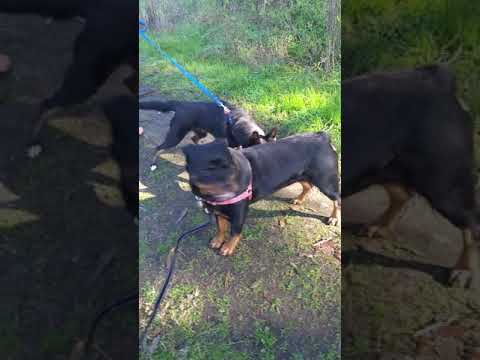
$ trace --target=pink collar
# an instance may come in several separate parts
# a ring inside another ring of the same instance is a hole
[[[252,181],[250,180],[249,184],[246,190],[240,194],[230,199],[222,201],[218,201],[218,202],[214,201],[202,200],[206,203],[210,205],[216,206],[223,205],[230,205],[235,204],[246,199],[251,200],[252,200],[253,194],[253,190]]]

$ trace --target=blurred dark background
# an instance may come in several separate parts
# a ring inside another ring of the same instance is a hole
[[[382,237],[368,238],[362,232],[363,225],[378,219],[389,203],[385,193],[380,187],[374,186],[345,200],[343,208],[342,249],[343,268],[342,273],[342,359],[473,359],[479,357],[480,337],[480,294],[479,290],[452,288],[446,284],[450,267],[454,265],[462,246],[461,232],[433,209],[423,197],[415,196],[407,203],[395,226],[396,238]],[[378,71],[408,70],[423,65],[446,63],[456,78],[456,95],[473,120],[477,130],[480,117],[480,74],[478,70],[480,54],[479,4],[471,1],[392,1],[360,1],[342,1],[342,80]],[[373,112],[380,106],[382,99],[377,97],[370,105]],[[471,133],[475,143],[475,153],[478,154],[479,134]],[[427,336],[420,336],[418,332],[436,326]],[[478,156],[472,171],[477,176]],[[343,130],[349,120],[342,117]],[[343,170],[353,164],[343,163]]]
[[[102,308],[122,297],[138,290],[138,228],[127,211],[119,188],[120,178],[118,166],[111,158],[111,128],[101,109],[102,104],[115,96],[130,93],[121,81],[133,71],[127,67],[120,67],[93,97],[73,108],[66,109],[50,119],[42,134],[45,151],[38,158],[30,159],[25,156],[25,149],[31,129],[32,120],[40,102],[60,87],[73,54],[74,42],[85,26],[85,18],[69,18],[59,19],[30,14],[7,14],[0,8],[0,53],[9,56],[11,68],[0,75],[0,299],[3,308],[0,314],[0,351],[4,359],[70,359],[73,348],[85,340],[91,321]],[[90,358],[134,359],[137,355],[138,308],[134,302],[107,316],[99,326]],[[137,9],[133,5],[135,23],[122,23],[123,27],[131,27],[132,36],[137,37]],[[139,122],[137,116],[123,121]]]

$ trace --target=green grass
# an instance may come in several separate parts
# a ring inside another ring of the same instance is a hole
[[[285,201],[267,200],[253,205],[243,231],[243,238],[233,257],[223,258],[206,245],[214,232],[213,228],[189,240],[182,248],[174,280],[150,333],[161,335],[152,359],[232,360],[261,359],[339,359],[340,341],[337,335],[340,317],[339,308],[340,278],[339,263],[319,255],[313,260],[299,254],[312,252],[312,245],[324,235],[333,235],[319,219],[294,215]],[[330,134],[336,147],[340,147],[340,73],[327,75],[283,62],[253,65],[227,53],[219,54],[197,28],[185,26],[172,33],[164,33],[153,35],[161,46],[189,71],[196,76],[215,94],[250,111],[265,130],[278,125],[281,136],[310,131],[325,131]],[[152,305],[152,283],[161,284],[164,260],[179,230],[171,229],[161,245],[155,245],[155,222],[166,217],[165,203],[175,204],[175,198],[181,194],[173,180],[180,169],[163,160],[157,174],[146,173],[142,181],[156,197],[141,201],[146,215],[141,230],[141,254],[147,275],[141,299],[141,319]],[[141,68],[141,82],[154,88],[166,98],[185,100],[209,100],[205,96],[157,53],[142,42],[140,46]],[[181,225],[182,230],[205,221],[200,210],[191,209]],[[284,218],[288,221],[283,227],[279,227],[278,218]],[[261,218],[270,212],[279,212],[276,216]],[[334,237],[339,240],[339,234],[335,231]]]
[[[255,359],[273,360],[282,356],[290,359],[311,359],[313,354],[318,354],[318,359],[333,360],[339,359],[339,348],[332,341],[331,349],[317,348],[325,340],[310,342],[296,346],[291,342],[305,326],[306,319],[315,319],[315,324],[335,324],[339,318],[340,290],[340,273],[333,259],[318,258],[314,261],[297,256],[298,243],[306,244],[315,240],[308,232],[294,232],[303,226],[306,220],[292,217],[286,226],[290,230],[282,234],[275,226],[276,218],[250,221],[245,228],[245,237],[233,258],[221,258],[206,246],[205,239],[199,242],[193,239],[183,249],[186,253],[182,257],[174,281],[154,324],[155,331],[162,334],[158,346],[150,359],[236,359],[240,360]],[[142,303],[150,307],[154,300],[155,292],[153,284],[145,283],[141,297]],[[195,216],[185,218],[185,227],[191,227],[190,223]],[[268,202],[260,202],[258,208],[266,208]],[[323,227],[317,222],[316,229]]]
[[[478,19],[480,15],[480,6],[475,2],[463,0],[408,0],[400,2],[392,0],[384,1],[359,0],[346,2],[342,7],[342,50],[344,55],[342,61],[345,77],[380,69],[386,70],[412,67],[431,63],[452,61],[451,65],[457,75],[460,95],[464,98],[473,112],[478,117],[480,113],[480,76],[478,71],[480,33],[478,29]]]
[[[163,33],[152,36],[162,48],[172,56],[185,68],[193,74],[215,94],[252,112],[255,118],[267,129],[278,125],[281,136],[310,131],[325,131],[330,134],[335,145],[340,149],[340,119],[341,115],[340,104],[340,74],[337,72],[327,75],[321,72],[286,64],[273,64],[252,66],[241,62],[227,54],[220,55],[209,52],[208,42],[195,27],[185,26],[172,33]],[[141,82],[153,86],[168,98],[191,100],[208,99],[158,53],[143,41],[140,45],[141,62]]]
[[[197,24],[198,31],[208,38],[203,48],[216,55],[227,53],[245,63],[253,64],[278,63],[291,63],[314,68],[331,68],[339,65],[340,55],[340,13],[329,19],[328,7],[332,3],[325,0],[304,0],[272,2],[253,0],[231,1],[193,0],[141,0],[139,9],[142,18],[146,19],[152,29],[162,30],[176,28],[185,24]],[[328,40],[333,40],[336,45],[334,49],[330,49]],[[335,62],[327,64],[327,58]],[[332,30],[331,25],[335,25]]]

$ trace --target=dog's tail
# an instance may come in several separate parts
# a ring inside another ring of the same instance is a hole
[[[176,103],[171,101],[142,101],[144,102],[139,102],[139,109],[144,110],[154,110],[163,112],[174,111],[176,107]]]

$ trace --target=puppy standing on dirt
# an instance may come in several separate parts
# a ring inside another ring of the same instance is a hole
[[[226,141],[218,140],[206,145],[189,145],[183,149],[186,159],[186,168],[190,178],[190,183],[193,193],[202,199],[206,207],[216,215],[217,234],[210,244],[212,248],[219,249],[222,255],[232,255],[241,238],[241,234],[250,203],[261,199],[288,185],[299,182],[303,185],[303,191],[294,203],[301,204],[312,187],[315,186],[334,202],[334,208],[328,223],[335,224],[339,219],[339,204],[340,200],[338,168],[338,157],[327,134],[321,132],[291,136],[274,142],[239,150],[228,148]],[[227,239],[226,231],[229,224],[231,228],[231,237]]]
[[[189,131],[193,131],[196,134],[192,137],[192,141],[196,144],[209,133],[216,138],[222,138],[227,140],[230,147],[246,147],[276,140],[277,132],[276,128],[272,129],[267,135],[263,130],[245,111],[231,104],[224,102],[230,111],[228,115],[224,113],[224,109],[213,102],[161,101],[147,101],[139,103],[139,108],[143,110],[153,110],[165,112],[172,111],[176,113],[171,121],[170,129],[164,142],[155,148],[157,152],[166,149],[171,148],[179,144]],[[229,116],[231,120],[230,125],[228,120]]]

